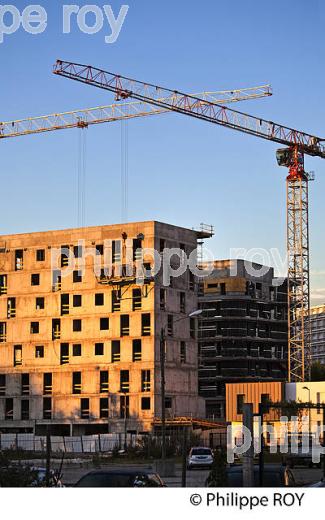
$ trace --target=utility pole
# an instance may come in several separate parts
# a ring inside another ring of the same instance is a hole
[[[50,428],[50,424],[47,424],[46,427],[46,487],[50,487],[50,477],[51,451],[51,443]]]
[[[187,444],[188,430],[186,425],[184,425],[183,428],[182,448],[182,487],[186,487],[186,479],[187,459]]]
[[[124,405],[123,409],[124,423],[124,450],[126,453],[127,449],[127,391],[124,391]]]
[[[260,443],[259,464],[259,486],[263,488],[264,478],[264,442],[263,423],[263,419],[264,407],[262,403],[260,403],[259,406],[260,428]]]
[[[254,467],[253,463],[254,449],[254,441],[253,418],[253,403],[243,403],[243,426],[247,428],[251,435],[251,440],[250,445],[247,451],[243,455],[243,487],[254,487]]]
[[[161,436],[162,440],[161,459],[164,466],[166,458],[166,415],[165,410],[166,412],[165,405],[165,332],[163,326],[161,330],[160,343],[160,357],[161,379]]]

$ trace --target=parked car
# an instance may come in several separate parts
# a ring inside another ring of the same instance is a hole
[[[132,470],[99,470],[97,471],[92,471],[81,477],[74,487],[141,487],[139,488],[148,487],[165,487],[165,484],[158,474],[141,470],[140,471]]]
[[[315,466],[317,467],[321,467],[321,462],[317,463],[314,463],[312,459],[313,457],[313,453],[311,449],[308,452],[304,453],[301,446],[299,446],[297,451],[299,452],[297,453],[290,453],[286,455],[285,459],[287,464],[290,468],[294,468],[294,466],[306,466],[311,468]]]
[[[285,466],[274,464],[264,464],[263,481],[263,487],[292,487],[296,485],[294,477],[290,469]],[[224,487],[243,487],[243,469],[242,465],[234,465],[227,468],[227,482]],[[259,466],[254,464],[254,487],[259,487]]]
[[[309,485],[306,487],[319,488],[324,488],[325,486],[325,480],[322,478],[321,480],[315,483]]]
[[[193,447],[190,451],[187,462],[187,468],[190,470],[194,468],[208,468],[212,465],[213,461],[213,453],[210,448],[202,447]]]

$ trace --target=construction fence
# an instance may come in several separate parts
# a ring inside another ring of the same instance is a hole
[[[80,436],[51,436],[51,452],[76,454],[89,453],[106,453],[127,448],[135,448],[139,446],[147,447],[148,450],[155,445],[161,445],[161,437],[152,435],[143,435],[127,434],[126,436],[122,433],[108,433],[106,434],[100,434]],[[21,450],[33,452],[44,452],[46,449],[46,436],[38,436],[33,434],[17,433],[19,434],[12,433],[8,434],[0,434],[0,450]],[[213,448],[226,445],[226,435],[222,433],[211,433],[196,439],[195,445],[201,445]],[[166,438],[167,445],[174,446],[177,452],[181,448],[182,440],[182,435],[173,435]],[[188,444],[192,444],[190,440]]]

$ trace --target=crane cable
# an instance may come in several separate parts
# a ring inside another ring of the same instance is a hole
[[[77,189],[77,217],[78,227],[85,227],[86,198],[86,165],[87,143],[87,135],[84,129],[82,127],[79,133],[78,146],[78,166]]]
[[[128,140],[129,142],[128,133],[128,120],[121,120],[121,175],[121,222],[128,222],[128,167],[129,169],[128,160]]]

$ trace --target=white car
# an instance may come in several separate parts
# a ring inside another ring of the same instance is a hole
[[[213,458],[213,453],[210,448],[202,447],[193,447],[190,451],[188,458],[187,464],[187,468],[190,470],[195,467],[209,468],[212,464],[214,459]]]

